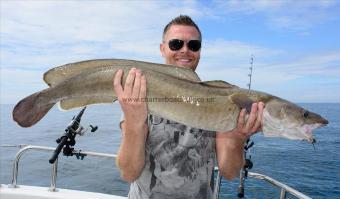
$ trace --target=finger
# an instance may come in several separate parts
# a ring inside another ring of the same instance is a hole
[[[242,109],[240,112],[238,120],[237,127],[238,129],[242,129],[244,126],[245,121],[246,109]]]
[[[140,89],[141,85],[141,72],[137,69],[136,71],[135,78],[133,86],[132,93],[131,97],[135,99],[139,98]]]
[[[253,127],[256,120],[257,114],[257,103],[253,103],[252,105],[251,112],[245,126],[247,131],[249,132],[252,128]]]
[[[255,124],[253,128],[253,131],[257,131],[261,130],[263,117],[264,104],[263,102],[259,102],[258,105],[257,118]]]
[[[121,83],[123,74],[123,70],[119,69],[115,74],[113,82],[113,85],[115,93],[118,98],[123,95],[123,89]]]
[[[141,78],[141,82],[140,95],[139,93],[140,98],[145,98],[146,96],[147,87],[146,84],[146,79],[145,75],[142,75]]]
[[[135,74],[136,70],[135,68],[132,68],[129,72],[125,82],[124,89],[125,98],[126,97],[131,97],[133,86],[135,78]]]

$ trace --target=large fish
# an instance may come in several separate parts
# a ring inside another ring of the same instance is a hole
[[[129,60],[93,60],[69,64],[54,68],[44,74],[44,80],[51,87],[24,98],[16,105],[13,111],[13,118],[20,126],[29,127],[36,123],[59,101],[61,108],[66,110],[91,104],[104,103],[111,103],[117,99],[112,86],[113,78],[118,69],[123,69],[124,74],[122,83],[124,83],[129,70],[133,67],[139,68],[146,77],[147,81],[147,97],[143,100],[147,101],[149,113],[153,114],[200,129],[225,132],[235,128],[240,110],[245,107],[249,112],[252,103],[261,101],[265,103],[262,132],[267,136],[277,136],[291,139],[313,141],[312,130],[328,124],[327,120],[315,113],[306,110],[293,103],[266,93],[246,90],[222,81],[215,81],[201,82],[196,73],[189,69],[174,66]]]

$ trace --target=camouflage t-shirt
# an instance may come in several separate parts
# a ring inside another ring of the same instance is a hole
[[[215,148],[215,132],[192,128],[182,124],[178,123],[149,114],[148,119],[149,132],[146,144],[146,150],[145,165],[140,177],[130,185],[130,189],[128,197],[131,199],[191,199],[207,199],[212,198],[213,186],[213,169],[216,157]]]

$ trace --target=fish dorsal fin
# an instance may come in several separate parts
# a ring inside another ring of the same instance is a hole
[[[201,84],[206,85],[217,87],[228,88],[235,88],[236,86],[221,80],[215,80],[211,81],[207,81],[201,82]]]
[[[62,110],[68,110],[74,108],[82,107],[90,104],[107,103],[111,103],[117,100],[117,99],[115,96],[114,98],[110,97],[104,97],[92,96],[94,97],[80,98],[75,98],[65,99],[60,101],[59,106]]]
[[[182,79],[186,79],[194,81],[200,81],[200,79],[196,73],[190,69],[168,65],[138,61],[133,60],[115,59],[99,59],[95,60],[90,60],[72,63],[64,65],[51,69],[45,73],[43,78],[46,83],[50,86],[54,86],[59,83],[69,78],[79,74],[90,69],[94,69],[102,67],[111,66],[134,67],[138,68],[140,67],[145,69],[152,70],[168,74]]]
[[[250,113],[252,105],[255,102],[251,99],[245,94],[236,93],[236,94],[231,95],[230,97],[231,101],[235,104],[240,108],[244,108],[246,109],[248,113]]]

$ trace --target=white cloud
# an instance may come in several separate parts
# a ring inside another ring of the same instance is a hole
[[[3,104],[8,104],[17,102],[18,100],[27,96],[42,89],[47,88],[46,84],[42,80],[43,71],[22,70],[20,69],[5,69],[1,68],[0,73],[0,84],[1,82],[0,89],[1,93],[0,98],[0,102]]]
[[[253,71],[252,89],[268,92],[292,100],[302,102],[321,101],[334,101],[339,100],[338,92],[333,92],[340,87],[340,52],[330,52],[321,54],[309,54],[287,61],[278,57],[268,62],[262,60],[267,58],[265,53],[259,56],[255,53],[255,59]],[[198,69],[198,73],[203,80],[221,79],[246,89],[249,78],[248,78],[250,63],[249,64],[250,56],[245,53],[243,58],[238,59],[234,59],[232,52],[230,56],[213,57],[218,61],[214,62],[202,60],[200,67]],[[215,68],[214,63],[219,64],[219,66]]]
[[[201,58],[200,65],[197,72],[201,76],[203,80],[220,79],[226,80],[230,83],[238,85],[241,87],[245,87],[248,82],[248,76],[250,64],[250,58],[253,54],[255,57],[255,63],[257,58],[264,60],[269,59],[274,59],[280,55],[286,53],[282,50],[274,49],[238,41],[232,41],[221,39],[215,39],[217,40],[206,41],[203,45],[202,53]]]
[[[201,15],[196,6],[195,1],[189,1],[173,3],[169,1],[160,3],[156,1],[149,1],[142,3],[139,1],[65,1],[3,1],[1,8],[1,39],[6,44],[6,48],[0,52],[3,60],[2,66],[17,66],[30,68],[36,66],[36,68],[47,67],[44,63],[54,64],[58,64],[78,59],[104,57],[117,57],[128,53],[129,56],[144,57],[157,56],[159,42],[161,41],[162,27],[173,17],[182,13],[188,14],[193,17]],[[21,55],[19,60],[17,55]]]
[[[273,64],[262,64],[259,66],[266,70],[270,70],[281,71],[284,75],[293,74],[298,75],[309,76],[316,75],[326,77],[340,77],[340,51],[335,51],[333,52],[324,53],[316,54],[316,53],[302,56],[291,61],[280,62]]]
[[[328,21],[338,20],[338,14],[334,16],[334,12],[329,12],[338,2],[334,0],[309,1],[281,0],[274,1],[268,0],[254,0],[252,1],[232,0],[230,1],[216,1],[216,12],[220,15],[227,15],[232,18],[236,16],[232,16],[239,13],[249,15],[262,14],[266,19],[269,27],[277,29],[285,29],[293,31],[301,32],[303,34],[308,34],[308,29],[310,28]]]
[[[148,1],[143,3],[135,1],[39,1],[1,1],[0,29],[1,33],[1,97],[2,103],[14,102],[26,95],[43,88],[42,77],[43,72],[52,67],[76,61],[99,58],[123,58],[162,62],[159,52],[159,44],[161,40],[162,28],[170,19],[180,14],[187,14],[192,16],[196,22],[202,20],[206,22],[210,20],[217,24],[220,20],[241,16],[263,15],[269,27],[292,30],[308,35],[308,29],[329,20],[334,12],[327,12],[334,5],[334,1],[228,1],[224,3],[220,1],[203,6],[203,2],[189,1]],[[203,42],[202,59],[198,72],[204,80],[223,79],[245,88],[248,79],[250,54],[255,54],[254,88],[265,89],[269,91],[275,91],[273,87],[283,89],[285,83],[299,80],[299,78],[317,76],[328,78],[340,77],[340,52],[336,51],[330,52],[326,49],[322,54],[310,53],[301,53],[299,58],[293,57],[285,50],[242,41],[211,37]],[[289,95],[288,91],[285,96]]]
[[[219,59],[219,62],[223,64],[227,63],[232,64],[236,64],[232,62],[234,61],[243,62],[248,59],[253,54],[259,57],[271,57],[279,55],[285,52],[284,51],[275,49],[271,49],[266,47],[255,45],[239,41],[230,41],[222,39],[215,39],[217,40],[208,41],[205,43],[203,43],[204,48],[202,52],[204,58],[211,61],[214,60]]]

